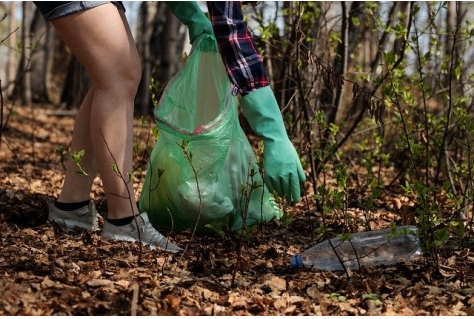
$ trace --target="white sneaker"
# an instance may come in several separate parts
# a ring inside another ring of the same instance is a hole
[[[90,232],[92,232],[99,229],[98,222],[98,214],[93,200],[90,200],[89,205],[83,207],[79,209],[71,211],[66,211],[59,209],[52,203],[49,209],[48,221],[53,222],[57,224],[62,228],[66,230],[72,230],[76,227],[82,228]]]
[[[147,213],[143,211],[140,215],[136,216],[136,222],[134,219],[130,224],[123,226],[116,226],[106,221],[104,223],[103,232],[102,236],[109,239],[113,239],[121,241],[129,241],[134,242],[140,239],[143,245],[149,245],[151,249],[159,248],[166,251],[174,253],[181,251],[181,248],[171,243],[160,233],[153,227],[149,221]]]

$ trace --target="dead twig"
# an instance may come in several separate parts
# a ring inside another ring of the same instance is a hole
[[[129,200],[132,212],[132,216],[134,217],[134,221],[137,228],[138,229],[139,229],[138,222],[135,214],[133,214],[133,210],[132,195],[127,185],[128,183],[133,182],[133,180],[129,175],[129,179],[127,182],[124,177],[122,173],[118,167],[117,162],[109,147],[104,135],[103,134],[102,130],[100,130],[100,132],[105,144],[108,151],[113,160],[113,168],[116,173],[121,179],[124,183],[127,191],[128,197],[126,197],[116,194],[109,192],[111,195],[118,196],[122,198],[128,198]],[[141,238],[141,234],[138,230],[139,252],[138,262],[140,265],[141,261],[143,252],[143,246]],[[107,191],[105,187],[103,188]]]
[[[133,295],[132,294],[131,309],[131,316],[137,316],[138,303],[139,291],[139,287],[138,283],[135,282],[132,287]]]
[[[1,46],[13,33],[15,33],[19,28],[18,26],[16,29],[11,32],[3,39],[2,40],[0,43]]]

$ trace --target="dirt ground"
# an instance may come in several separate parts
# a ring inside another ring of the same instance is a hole
[[[289,257],[315,244],[317,240],[314,230],[322,220],[310,196],[288,211],[292,217],[290,225],[275,220],[259,228],[250,240],[244,239],[240,258],[237,252],[240,234],[190,236],[189,232],[168,234],[171,240],[187,250],[182,254],[173,255],[143,247],[141,254],[139,244],[113,242],[102,238],[99,231],[92,234],[79,232],[66,233],[46,221],[48,208],[60,191],[64,171],[58,149],[69,147],[73,124],[73,115],[54,113],[50,107],[37,105],[33,107],[14,106],[14,113],[4,108],[4,123],[8,119],[7,127],[2,134],[0,155],[0,315],[470,315],[474,315],[474,255],[472,247],[450,246],[439,255],[439,268],[432,267],[432,259],[423,258],[390,266],[384,266],[346,273],[290,269]],[[387,227],[391,221],[403,222],[396,203],[405,200],[395,191],[376,204],[376,209],[371,216],[370,224],[374,229]],[[96,183],[93,193],[99,212],[105,215],[106,210],[102,188]],[[138,138],[145,140],[147,129],[137,121]],[[334,216],[329,225],[337,232],[343,223]],[[356,222],[362,214],[357,208],[348,207]],[[136,164],[145,170],[146,160],[141,159]],[[137,191],[144,176],[137,173]]]

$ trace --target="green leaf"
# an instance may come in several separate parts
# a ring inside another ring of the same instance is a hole
[[[383,54],[384,60],[387,66],[391,66],[394,63],[395,59],[395,55],[391,52],[383,52]]]
[[[119,175],[119,171],[118,167],[116,163],[112,163],[114,164],[111,164],[111,167],[114,172],[118,175]]]
[[[434,238],[435,238],[434,242],[436,247],[439,247],[445,244],[448,240],[450,236],[449,231],[447,228],[443,228],[436,230],[434,233]]]
[[[82,157],[84,156],[85,152],[84,150],[79,150],[81,151],[74,151],[71,155],[71,157],[74,162],[74,163],[79,164],[81,160]]]

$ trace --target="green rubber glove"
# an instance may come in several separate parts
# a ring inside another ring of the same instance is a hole
[[[297,153],[293,145],[287,135],[278,104],[270,86],[266,86],[246,95],[242,97],[240,105],[246,118],[254,132],[263,138],[264,146],[264,180],[270,192],[276,191],[282,197],[286,198],[288,202],[292,201],[296,202],[300,202],[300,185],[306,178]]]
[[[165,1],[166,5],[179,20],[188,27],[190,42],[192,44],[196,38],[200,35],[204,33],[208,34],[213,35],[212,26],[209,19],[205,15],[198,5],[196,1]]]

